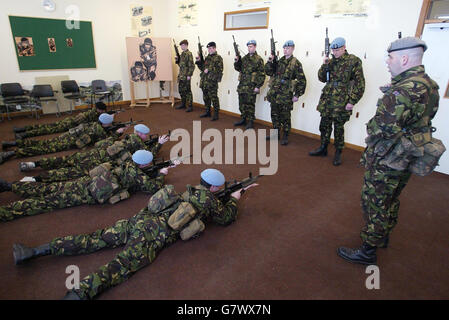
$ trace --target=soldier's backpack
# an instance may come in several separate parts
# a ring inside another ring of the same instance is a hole
[[[111,164],[107,162],[108,163],[103,163],[89,171],[89,175],[92,179],[88,186],[88,189],[93,198],[99,203],[101,204],[108,200],[111,204],[115,204],[119,201],[129,198],[131,196],[127,190],[119,190],[120,186],[118,182],[116,177],[112,174],[111,169],[112,168]]]

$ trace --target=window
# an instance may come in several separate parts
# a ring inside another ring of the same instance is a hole
[[[269,13],[269,8],[257,8],[259,9],[244,10],[240,11],[226,12],[224,14],[224,30],[233,30],[256,29],[268,29]]]
[[[449,22],[449,0],[423,0],[423,3],[419,20],[418,25],[415,36],[417,37],[421,37],[425,24],[434,23],[445,23]]]

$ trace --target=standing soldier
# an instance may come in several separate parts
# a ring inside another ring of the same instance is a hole
[[[281,141],[281,145],[288,145],[288,137],[291,127],[291,111],[293,108],[293,103],[298,101],[299,97],[304,94],[306,86],[306,80],[301,64],[297,58],[292,55],[295,48],[295,43],[291,40],[287,40],[283,47],[284,55],[277,63],[273,63],[275,57],[271,54],[269,59],[265,66],[265,71],[267,75],[271,77],[270,82],[270,87],[267,98],[271,105],[271,115],[273,128],[278,130],[278,139],[283,128],[283,136]]]
[[[341,153],[344,146],[344,126],[351,116],[354,105],[362,98],[365,88],[365,80],[364,78],[361,59],[347,52],[344,38],[338,37],[330,45],[333,56],[332,60],[326,57],[323,64],[318,72],[318,77],[321,82],[327,82],[323,89],[317,109],[321,115],[320,127],[319,128],[321,135],[321,146],[317,149],[309,153],[310,156],[327,156],[327,149],[332,131],[332,124],[334,127],[334,145],[336,150],[333,162],[334,167],[341,164]],[[329,69],[329,77],[326,76]]]
[[[193,55],[188,49],[188,41],[183,39],[180,44],[182,51],[179,62],[176,57],[176,62],[179,66],[178,82],[179,84],[179,92],[183,103],[175,109],[183,109],[187,107],[186,112],[190,112],[193,111],[193,106],[192,108],[193,100],[191,88],[191,77],[193,74],[195,67],[193,60]]]
[[[406,185],[412,173],[420,175],[427,175],[433,171],[445,149],[440,140],[432,138],[433,129],[431,121],[437,112],[439,104],[438,84],[426,74],[422,59],[427,46],[424,41],[414,37],[405,37],[392,42],[387,50],[388,56],[386,62],[392,77],[391,84],[380,88],[384,94],[377,104],[376,114],[367,124],[367,147],[361,159],[361,164],[365,166],[364,182],[361,194],[361,203],[366,223],[360,234],[363,242],[361,247],[356,249],[341,247],[337,250],[339,256],[353,263],[370,264],[375,264],[377,259],[376,248],[386,248],[389,241],[389,236],[397,223],[399,207],[399,195]]]
[[[253,123],[255,119],[255,111],[256,95],[258,94],[265,80],[264,63],[262,58],[257,54],[256,49],[257,44],[255,40],[250,40],[247,44],[248,50],[248,54],[242,58],[236,55],[234,66],[235,70],[239,72],[239,84],[237,90],[239,97],[239,108],[241,115],[241,120],[233,124],[236,126],[246,125],[246,129],[253,128]]]
[[[153,80],[156,76],[157,58],[157,54],[156,47],[152,45],[152,40],[149,38],[145,38],[144,43],[140,45],[140,54],[144,64],[147,70],[147,77],[149,80]]]
[[[210,109],[213,104],[214,110],[214,114],[211,121],[215,121],[219,119],[219,112],[220,108],[218,96],[218,83],[221,82],[223,71],[223,60],[221,56],[217,54],[216,45],[215,41],[207,44],[208,54],[203,63],[200,61],[200,57],[196,57],[196,64],[201,71],[200,78],[200,87],[203,92],[203,97],[206,108],[206,112],[200,115],[201,118],[211,116]]]
[[[258,185],[253,184],[232,193],[229,200],[218,199],[215,194],[225,182],[224,174],[214,169],[206,169],[201,174],[201,184],[194,187],[188,185],[187,190],[181,196],[177,194],[172,185],[167,185],[151,197],[146,207],[129,219],[118,220],[113,226],[88,234],[83,234],[56,238],[47,243],[34,248],[30,248],[20,244],[13,244],[13,253],[15,264],[22,264],[31,259],[48,255],[78,255],[92,253],[110,247],[124,246],[123,250],[111,261],[94,272],[86,276],[80,283],[79,289],[74,289],[68,292],[64,299],[69,300],[89,300],[94,298],[111,287],[118,285],[131,277],[134,273],[153,262],[161,250],[180,239],[187,240],[197,237],[205,228],[205,222],[211,220],[217,224],[227,226],[235,221],[238,213],[237,205],[243,191]],[[191,220],[181,222],[177,217],[187,217]]]
[[[101,114],[106,112],[107,106],[102,102],[98,102],[95,104],[95,108],[91,108],[72,117],[67,117],[62,120],[53,123],[43,124],[30,125],[20,128],[14,128],[15,135],[17,140],[26,139],[24,138],[46,135],[64,132],[79,125],[79,124],[97,121]]]
[[[88,175],[69,182],[42,183],[36,182],[12,182],[10,190],[3,188],[2,191],[12,191],[25,197],[26,199],[13,202],[8,205],[0,206],[0,221],[9,221],[22,217],[40,214],[59,209],[89,204],[102,204],[106,202],[113,204],[129,198],[131,194],[140,191],[152,194],[158,191],[164,184],[164,176],[168,174],[168,168],[162,168],[159,172],[149,171],[153,158],[151,152],[144,150],[137,150],[131,158],[116,167],[112,167],[110,163],[104,163],[91,170]],[[175,167],[181,163],[176,159],[171,167]]]
[[[0,160],[4,161],[14,156],[23,157],[27,157],[58,152],[77,148],[80,149],[93,144],[96,142],[106,138],[112,136],[113,140],[117,140],[120,136],[129,126],[120,128],[115,131],[116,127],[113,123],[114,116],[103,112],[98,118],[98,122],[94,122],[83,124],[69,130],[56,138],[44,140],[22,140],[10,142],[3,142],[3,148],[14,146],[18,146],[18,149],[0,153]]]

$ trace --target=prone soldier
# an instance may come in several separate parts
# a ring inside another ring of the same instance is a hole
[[[236,220],[237,214],[237,203],[243,191],[258,185],[253,183],[232,193],[228,200],[218,199],[215,195],[226,180],[220,171],[213,169],[207,169],[202,172],[200,185],[193,187],[187,184],[187,190],[181,195],[177,194],[172,185],[168,185],[161,189],[150,198],[147,206],[134,216],[127,220],[119,220],[113,226],[98,230],[90,234],[83,234],[56,238],[47,243],[31,249],[21,244],[13,244],[13,252],[15,264],[21,264],[36,257],[50,255],[78,255],[92,253],[110,247],[124,246],[123,250],[111,261],[81,280],[79,288],[68,292],[64,298],[68,300],[84,300],[93,299],[106,290],[123,282],[132,276],[136,272],[154,261],[161,250],[180,239],[187,240],[198,237],[205,228],[205,221],[210,220],[220,225],[227,226]]]

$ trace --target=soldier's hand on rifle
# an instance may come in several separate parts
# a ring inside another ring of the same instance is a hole
[[[160,173],[164,175],[168,175],[168,168],[162,168],[160,171]]]
[[[207,74],[209,71],[208,69],[205,69],[204,72],[205,73]]]
[[[259,88],[255,88],[254,91],[256,93],[260,93],[260,89]]]
[[[259,184],[256,183],[252,184],[246,187],[236,191],[237,192],[232,193],[231,196],[232,197],[238,200],[240,200],[240,198],[243,192],[244,192],[248,189],[252,187],[259,186],[257,185]]]
[[[272,53],[269,58],[269,60],[271,63],[274,59],[274,55]]]
[[[173,165],[168,168],[174,168],[180,164],[181,164],[181,161],[179,160],[174,160],[173,163]]]
[[[328,64],[330,61],[329,57],[325,57],[323,60],[323,64]]]
[[[117,129],[116,133],[117,131],[117,133],[121,134],[125,131],[131,126],[129,125],[128,125],[125,127]]]
[[[170,139],[168,135],[162,135],[164,136],[160,136],[158,140],[159,145],[160,144],[163,144],[170,140]]]
[[[235,60],[234,58],[235,62],[239,61],[239,56],[235,56]]]
[[[348,103],[345,108],[347,111],[351,111],[353,109],[354,105],[349,103]]]
[[[200,57],[198,56],[194,59],[196,59],[196,61],[200,61]]]
[[[298,97],[294,96],[293,95],[292,101],[294,102],[296,102],[300,99]]]
[[[185,79],[190,80],[191,80],[191,77],[190,76],[186,76],[188,77]]]

